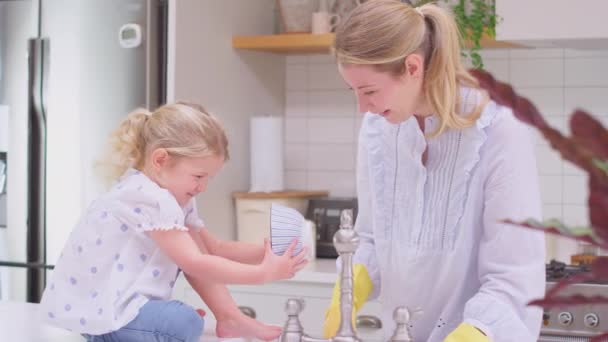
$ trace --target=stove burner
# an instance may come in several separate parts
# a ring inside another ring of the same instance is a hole
[[[566,263],[555,260],[551,260],[549,264],[546,265],[546,281],[551,282],[556,282],[563,279],[568,278],[576,274],[590,272],[591,270],[589,265],[567,265]]]

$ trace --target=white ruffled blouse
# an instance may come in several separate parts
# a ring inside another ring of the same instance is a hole
[[[515,118],[510,110],[490,101],[473,127],[461,130],[448,130],[436,138],[426,139],[414,117],[398,125],[391,124],[378,115],[367,113],[360,130],[357,172],[357,186],[359,209],[355,227],[362,239],[353,262],[366,265],[374,284],[373,298],[378,296],[383,308],[385,341],[394,330],[393,311],[397,306],[406,306],[412,311],[416,310],[410,325],[414,341],[440,342],[463,321],[478,327],[496,342],[518,342],[537,341],[541,324],[542,309],[525,306],[530,300],[542,297],[545,289],[545,247],[542,233],[500,223],[501,219],[540,218],[541,205],[533,141],[530,130]],[[481,97],[479,91],[461,88],[462,102],[469,110]],[[437,117],[431,116],[425,119],[425,134],[434,132],[438,124]],[[424,166],[421,157],[428,148],[428,162]]]
[[[158,229],[174,229],[186,231],[188,226],[198,230],[205,225],[198,216],[194,198],[182,209],[169,191],[160,187],[141,172],[130,168],[111,190],[93,202],[72,232],[61,254],[41,300],[42,310],[47,322],[76,332],[96,335],[118,330],[135,318],[141,307],[151,299],[169,300],[179,271],[177,266],[165,255],[145,232]]]

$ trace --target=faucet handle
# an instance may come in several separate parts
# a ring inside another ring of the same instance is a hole
[[[303,300],[299,299],[290,298],[286,301],[285,308],[285,312],[286,312],[288,316],[299,316],[299,314],[303,311],[305,304]]]
[[[305,335],[300,321],[298,316],[302,311],[304,307],[304,301],[300,299],[289,298],[286,302],[285,307],[285,312],[287,313],[288,317],[279,340],[281,342],[302,342],[302,339]]]
[[[396,327],[394,332],[389,342],[413,342],[409,329],[408,324],[411,318],[410,311],[405,307],[397,307],[393,313],[393,317],[396,323]]]

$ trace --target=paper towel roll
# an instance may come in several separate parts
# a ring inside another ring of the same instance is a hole
[[[9,126],[9,107],[5,105],[0,105],[0,152],[8,152],[9,129],[8,124]]]
[[[283,170],[284,164],[283,157],[283,121],[281,117],[271,116],[259,116],[251,118],[250,127],[250,149],[251,165],[250,192],[265,192],[280,191],[284,190],[284,174]]]

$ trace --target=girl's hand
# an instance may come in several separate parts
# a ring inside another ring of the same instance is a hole
[[[307,253],[307,249],[303,248],[298,255],[292,256],[293,251],[297,244],[297,239],[293,240],[282,256],[275,255],[270,246],[269,239],[264,239],[264,249],[265,251],[262,263],[260,264],[262,272],[262,279],[266,282],[292,278],[298,271],[305,267],[308,262],[305,258]]]

